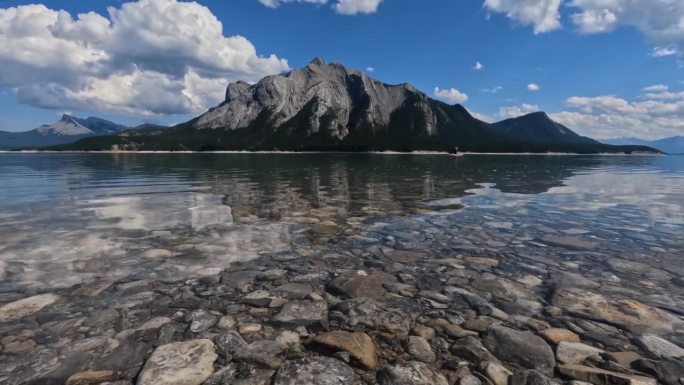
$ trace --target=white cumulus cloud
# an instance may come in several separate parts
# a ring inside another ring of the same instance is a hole
[[[436,86],[434,90],[434,95],[439,98],[452,103],[462,103],[468,100],[468,95],[454,88],[446,89],[442,89]]]
[[[527,89],[530,91],[535,92],[540,90],[540,86],[539,85],[534,83],[531,83],[527,85]]]
[[[73,16],[66,11],[50,9],[43,5],[29,5],[0,9],[0,88],[11,90],[22,103],[47,108],[116,112],[144,116],[196,113],[221,102],[227,82],[238,80],[255,81],[266,75],[289,70],[287,61],[274,56],[259,56],[253,44],[242,36],[224,36],[222,24],[209,9],[194,2],[180,2],[176,0],[140,0],[109,8],[106,16],[91,12]]]
[[[484,65],[478,61],[479,62],[476,62],[473,68],[478,71],[482,70],[484,69]]]
[[[507,17],[523,25],[532,25],[535,34],[543,33],[555,30],[561,27],[559,8],[562,0],[485,0],[484,4],[485,8],[491,11],[506,14]]]
[[[514,118],[529,114],[540,110],[538,105],[533,105],[524,103],[524,104],[517,106],[507,106],[499,108],[497,116],[502,119]]]
[[[560,10],[564,7],[568,10],[569,18],[579,33],[586,34],[594,34],[611,32],[621,26],[634,28],[640,32],[655,46],[652,56],[660,57],[684,54],[684,1],[678,0],[484,0],[484,7],[491,12],[502,13],[512,20],[523,25],[532,25],[535,34],[549,32],[562,27]]]
[[[337,13],[345,15],[368,14],[376,12],[380,4],[384,0],[334,0],[333,8]],[[328,4],[329,0],[258,0],[259,2],[268,7],[272,8],[276,8],[282,4],[291,3],[300,3],[315,4],[319,5]]]
[[[657,91],[642,95],[638,100],[628,100],[612,95],[607,95],[591,97],[583,97],[577,96],[569,98],[564,102],[569,110],[551,114],[553,119],[573,129],[582,134],[599,139],[622,137],[638,137],[646,139],[657,139],[669,136],[680,135],[684,132],[684,92]]]
[[[656,84],[658,85],[654,85],[646,87],[642,90],[649,92],[665,92],[669,90],[669,86],[661,84]]]

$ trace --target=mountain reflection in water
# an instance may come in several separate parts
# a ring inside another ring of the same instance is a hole
[[[255,258],[262,253],[286,252],[296,245],[306,245],[313,241],[307,226],[318,225],[323,233],[351,233],[372,218],[404,218],[410,215],[465,208],[481,216],[494,209],[504,212],[506,222],[528,222],[531,216],[543,220],[545,215],[583,211],[587,227],[594,223],[584,211],[620,207],[628,208],[610,213],[622,217],[633,216],[634,227],[644,231],[655,223],[677,226],[683,225],[684,167],[680,157],[521,156],[469,156],[459,160],[437,155],[323,154],[0,154],[0,276],[5,278],[3,285],[64,287],[94,279],[104,273],[114,278],[134,274],[168,279],[214,273],[231,262]],[[150,257],[149,249],[170,249],[166,258]]]

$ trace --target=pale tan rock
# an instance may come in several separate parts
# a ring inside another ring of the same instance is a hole
[[[183,342],[176,342],[157,347],[144,365],[137,383],[139,385],[199,385],[207,379],[213,372],[213,365],[218,356],[215,352],[213,343],[205,338]]]
[[[636,333],[642,333],[667,334],[672,332],[675,325],[680,326],[684,323],[668,312],[650,306],[637,301],[620,299],[614,300],[597,293],[580,289],[564,289],[556,292],[553,298],[553,304],[564,309],[569,312],[578,316],[619,326]]]
[[[478,257],[465,257],[464,259],[463,257],[463,262],[468,265],[472,265],[489,266],[494,267],[498,266],[499,262],[498,260],[492,258]]]
[[[642,376],[630,375],[579,365],[559,365],[557,368],[560,373],[573,378],[577,380],[589,382],[595,385],[657,385],[656,379]]]
[[[116,380],[117,373],[111,370],[103,370],[101,371],[89,371],[81,372],[74,374],[67,379],[66,385],[97,385],[109,381]]]
[[[352,358],[356,360],[366,368],[371,369],[375,368],[377,364],[376,347],[371,337],[364,333],[351,333],[343,331],[334,331],[316,336],[313,340],[316,343],[330,348],[347,352]]]
[[[246,324],[240,325],[239,329],[239,333],[242,334],[254,334],[260,332],[262,329],[262,324],[252,323],[250,324]]]
[[[422,325],[416,325],[412,330],[415,335],[422,337],[429,341],[435,337],[435,330],[432,328]]]
[[[156,317],[147,321],[143,324],[136,330],[141,331],[143,331],[157,329],[161,328],[162,326],[171,322],[173,321],[168,317]]]
[[[33,314],[58,301],[60,297],[54,294],[42,294],[11,302],[0,307],[0,323],[7,322],[12,322]]]
[[[580,342],[580,337],[572,331],[566,329],[558,328],[550,328],[541,331],[540,334],[546,341],[552,344],[558,344],[561,342]]]
[[[169,250],[163,249],[151,249],[146,251],[143,255],[145,258],[152,259],[161,259],[170,257],[174,254]]]

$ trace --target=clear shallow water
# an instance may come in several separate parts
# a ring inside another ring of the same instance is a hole
[[[420,155],[306,154],[4,154],[0,158],[0,292],[62,288],[106,278],[136,277],[169,280],[217,273],[232,262],[251,259],[266,253],[284,253],[325,244],[330,240],[384,239],[406,248],[434,247],[426,233],[451,230],[455,239],[444,252],[476,249],[499,254],[529,254],[531,258],[561,259],[568,250],[544,242],[545,236],[566,237],[585,242],[599,255],[645,260],[656,258],[674,271],[684,271],[684,157],[472,156],[457,160],[444,156]]]

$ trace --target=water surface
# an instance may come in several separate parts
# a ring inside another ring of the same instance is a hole
[[[106,279],[139,277],[166,280],[215,274],[233,262],[252,259],[266,253],[286,253],[327,243],[373,237],[393,247],[418,248],[430,239],[411,237],[417,227],[423,234],[448,228],[455,238],[441,253],[460,252],[475,248],[502,255],[514,253],[559,260],[569,249],[548,242],[548,236],[586,242],[599,255],[645,260],[666,260],[673,270],[681,271],[684,241],[684,157],[557,156],[470,156],[460,160],[438,155],[307,154],[0,154],[0,161],[0,292],[49,290]]]

